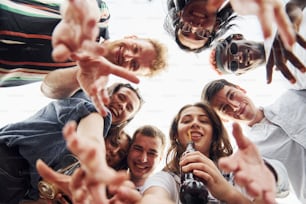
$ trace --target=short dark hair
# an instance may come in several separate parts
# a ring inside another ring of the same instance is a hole
[[[134,88],[131,84],[127,83],[115,83],[113,84],[107,88],[107,89],[109,96],[111,96],[117,92],[122,88],[127,88],[133,91],[136,95],[140,102],[140,105],[137,111],[138,112],[141,108],[144,103],[144,101],[138,89]],[[123,123],[115,125],[114,127],[113,124],[111,128],[117,128],[121,129],[125,127],[134,117],[132,117],[125,121]]]
[[[214,80],[206,84],[203,89],[201,95],[201,101],[205,102],[210,104],[210,103],[212,99],[220,90],[224,88],[224,86],[229,86],[236,87],[238,86],[224,79],[216,79],[218,80]]]
[[[156,138],[156,137],[160,139],[162,144],[162,151],[164,150],[166,142],[166,138],[164,133],[158,128],[152,125],[144,125],[138,128],[137,128],[133,135],[131,144],[132,143],[133,143],[136,138],[136,135],[140,133],[141,134],[148,137]]]

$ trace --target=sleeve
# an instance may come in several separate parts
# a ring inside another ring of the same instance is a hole
[[[151,187],[160,187],[162,188],[169,193],[170,198],[174,201],[178,201],[179,195],[178,193],[179,185],[178,181],[175,181],[180,179],[176,176],[176,178],[175,179],[175,175],[171,175],[170,173],[164,171],[160,171],[149,177],[146,181],[142,189],[141,193],[143,193],[148,189]]]
[[[107,5],[104,1],[100,0],[97,0],[98,5],[100,9],[101,17],[100,15],[99,28],[99,37],[97,38],[104,37],[102,38],[107,39],[111,38],[109,36],[108,24],[110,17],[110,15],[109,10]],[[96,40],[99,41],[99,39]]]
[[[290,188],[289,179],[287,171],[285,167],[281,162],[277,160],[264,158],[265,163],[267,166],[272,172],[276,178],[276,187],[277,195],[276,193],[277,198],[282,198],[286,197],[289,193],[290,192]]]

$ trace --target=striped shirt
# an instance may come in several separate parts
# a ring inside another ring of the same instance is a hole
[[[55,62],[52,58],[52,48],[51,39],[53,30],[62,18],[59,11],[61,0],[1,0],[0,3],[0,87],[17,86],[43,80],[42,79],[51,71],[60,68],[66,68],[73,67],[77,64],[73,61],[59,62]],[[100,29],[99,38],[102,37],[106,39],[109,39],[108,26],[108,21],[110,17],[109,11],[105,2],[101,0],[97,0],[101,12],[101,16],[99,24]]]

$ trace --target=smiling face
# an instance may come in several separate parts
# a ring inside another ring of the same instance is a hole
[[[226,85],[212,97],[212,99],[210,102],[211,105],[215,110],[223,119],[228,120],[239,122],[243,122],[248,124],[252,123],[257,119],[259,110],[253,103],[251,99],[247,97],[243,90],[240,89],[236,87],[228,86]]]
[[[230,73],[238,75],[243,74],[247,72],[256,68],[265,63],[265,53],[263,43],[253,42],[255,41],[249,41],[242,38],[236,38],[234,37],[230,39],[228,37],[226,40],[220,41],[216,47],[212,52],[212,57],[213,63],[217,71],[219,70],[221,74],[224,73]]]
[[[134,37],[128,37],[118,40],[110,42],[107,41],[104,43],[107,47],[108,51],[105,56],[108,60],[115,64],[123,67],[137,74],[142,75],[147,75],[150,71],[151,65],[152,67],[152,62],[156,59],[157,55],[155,49],[153,45],[150,41],[133,36]]]
[[[161,160],[163,145],[161,139],[158,137],[153,137],[147,136],[141,133],[137,133],[134,137],[133,142],[129,151],[128,158],[128,165],[130,172],[132,181],[137,185],[143,185],[146,178],[153,173],[153,172],[158,165]]]
[[[177,31],[177,37],[180,42],[187,47],[191,49],[195,49],[203,47],[206,43],[210,34],[214,29],[214,26],[216,22],[216,13],[214,12],[212,13],[207,10],[207,2],[202,0],[195,0],[190,2],[182,9],[181,14],[179,28]]]
[[[106,152],[106,156],[107,164],[112,167],[115,168],[125,159],[126,159],[128,153],[130,142],[129,144],[130,140],[128,137],[124,132],[125,131],[122,131],[118,134],[120,135],[113,135],[109,137],[106,138],[105,142]]]
[[[117,92],[113,93],[110,97],[110,102],[108,106],[107,106],[110,111],[112,115],[112,124],[115,125],[120,124],[126,121],[131,118],[137,113],[140,108],[141,104],[141,102],[137,95],[134,91],[129,88],[125,87],[121,87]]]
[[[211,121],[207,114],[202,108],[194,106],[190,106],[182,111],[180,117],[178,121],[178,139],[180,143],[181,144],[186,148],[187,144],[190,140],[190,139],[195,143],[195,147],[196,149],[204,154],[209,157],[209,152],[212,141],[213,134],[213,130],[212,126]],[[188,133],[189,130],[191,134],[191,138],[189,138]]]

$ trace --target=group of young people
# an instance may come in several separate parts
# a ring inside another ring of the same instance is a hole
[[[1,33],[3,51],[23,45],[25,50],[35,50],[47,55],[53,68],[43,72],[42,91],[46,96],[57,99],[24,121],[6,126],[0,129],[1,154],[6,155],[0,167],[1,175],[0,201],[7,203],[47,203],[51,201],[40,195],[37,183],[42,179],[61,189],[53,202],[74,203],[179,203],[180,171],[193,173],[204,181],[209,191],[209,203],[275,203],[275,196],[285,196],[289,190],[289,179],[300,201],[305,202],[305,175],[304,168],[305,146],[303,138],[303,111],[297,108],[296,104],[304,105],[304,90],[289,91],[275,105],[268,108],[257,108],[245,95],[240,87],[223,80],[217,80],[205,86],[200,102],[183,106],[174,117],[169,130],[170,147],[167,154],[165,167],[159,172],[151,176],[154,170],[161,160],[165,146],[165,135],[157,128],[150,125],[139,127],[131,139],[124,132],[124,128],[133,118],[141,108],[142,98],[135,88],[129,84],[118,83],[107,88],[108,76],[113,74],[137,83],[139,79],[135,76],[151,76],[166,68],[166,48],[155,40],[135,37],[131,37],[111,42],[107,40],[99,43],[98,21],[109,18],[106,4],[102,1],[84,1],[70,0],[61,6],[61,17],[59,17],[59,7],[43,7],[47,4],[18,0],[6,0],[0,3],[3,16],[18,16],[23,15],[34,18],[30,13],[37,12],[55,21],[40,43],[26,41],[30,35],[32,40],[44,36],[17,32],[5,27]],[[205,48],[211,47],[212,43],[231,27],[230,21],[241,13],[241,9],[249,8],[249,13],[258,15],[262,23],[265,37],[272,33],[267,23],[273,21],[274,14],[279,27],[278,43],[283,43],[282,49],[289,53],[299,27],[294,30],[279,0],[266,2],[246,1],[255,5],[257,9],[243,6],[240,0],[222,1],[200,0],[180,1],[169,0],[167,3],[169,10],[166,20],[178,44],[185,49],[198,52]],[[4,67],[3,76],[11,76],[15,72],[23,74],[35,66],[42,64],[34,62],[37,58],[15,58],[7,53],[1,62]],[[252,142],[244,136],[237,122],[233,126],[233,133],[239,149],[234,152],[221,118],[231,119],[238,122],[245,121],[252,129],[251,136],[256,140]],[[215,49],[216,68],[226,70],[221,64],[233,65],[233,61],[220,63],[224,50],[233,55],[240,53],[245,44],[234,43],[227,39],[225,47]],[[66,175],[56,172],[64,157],[74,154],[81,166],[70,175]],[[19,85],[34,81],[28,79],[19,81],[12,77],[3,77],[4,86]],[[190,135],[197,151],[181,157],[190,139]],[[305,6],[302,1],[292,0],[295,9],[303,10]],[[72,63],[67,68],[55,70],[58,62]],[[264,63],[261,47],[258,52],[254,49],[245,48],[259,54],[260,63]],[[282,55],[283,60],[298,61],[293,55]],[[296,38],[304,51],[305,45],[301,34]],[[50,48],[27,49],[32,46],[36,47],[44,44]],[[232,35],[236,41],[243,40],[242,35]],[[303,71],[303,61],[294,65]],[[290,116],[294,122],[289,124],[285,119]],[[299,15],[291,21],[298,25]],[[292,103],[291,110],[282,108]],[[25,6],[30,12],[22,13]],[[236,54],[232,49],[238,44]],[[268,63],[270,70],[272,78],[272,65]],[[17,14],[13,6],[17,6]],[[271,9],[275,12],[267,14]],[[16,161],[20,166],[15,167]],[[263,21],[263,16],[268,18]],[[240,64],[235,68],[240,69]]]

